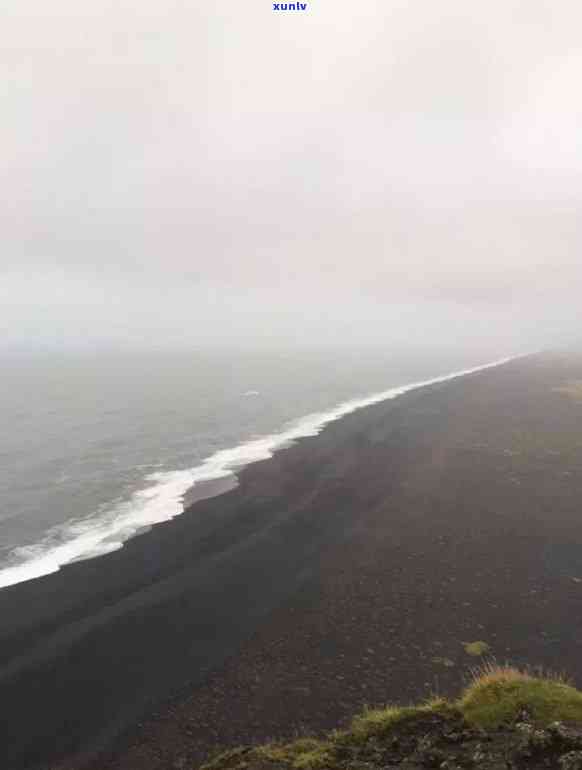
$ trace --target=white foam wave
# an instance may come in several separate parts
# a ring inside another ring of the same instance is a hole
[[[15,549],[10,556],[19,562],[0,571],[0,588],[36,578],[58,571],[65,564],[106,554],[123,547],[124,542],[139,532],[180,515],[184,511],[183,498],[186,492],[198,483],[229,476],[238,468],[272,457],[273,453],[287,446],[300,438],[318,435],[325,426],[356,410],[382,401],[395,398],[412,390],[439,383],[501,365],[518,357],[514,356],[441,376],[392,388],[363,397],[346,401],[329,410],[308,415],[286,426],[280,433],[254,438],[231,448],[218,451],[192,469],[152,473],[146,476],[147,487],[136,492],[127,500],[118,502],[105,511],[83,520],[54,527],[40,543]]]

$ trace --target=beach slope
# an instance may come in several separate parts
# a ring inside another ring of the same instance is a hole
[[[413,701],[436,689],[444,693],[457,690],[474,658],[466,651],[469,642],[483,641],[498,658],[565,668],[578,682],[582,676],[582,534],[580,504],[582,497],[582,405],[571,385],[582,380],[582,356],[542,353],[367,407],[327,426],[324,431],[241,471],[237,489],[194,503],[186,514],[127,543],[122,550],[0,592],[0,682],[3,704],[1,765],[12,769],[97,767],[133,770],[180,767],[184,757],[201,758],[215,745],[248,742],[305,729],[324,730],[348,718],[364,704]]]

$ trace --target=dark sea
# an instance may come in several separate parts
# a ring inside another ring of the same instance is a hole
[[[127,539],[183,512],[183,496],[202,481],[231,476],[240,467],[267,457],[299,437],[317,434],[329,422],[375,401],[398,396],[408,386],[492,362],[480,355],[426,352],[410,355],[379,349],[347,352],[163,352],[1,353],[0,423],[0,588],[51,573],[67,562],[90,558],[120,548]]]

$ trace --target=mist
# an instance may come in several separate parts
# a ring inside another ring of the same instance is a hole
[[[0,35],[5,76],[0,85],[3,108],[1,155],[5,194],[1,225],[0,344],[11,348],[253,346],[472,346],[501,354],[580,342],[577,306],[581,282],[582,119],[580,30],[582,13],[577,3],[505,0],[475,6],[455,0],[428,2],[316,0],[302,13],[276,13],[266,0],[224,3],[129,1],[84,4],[58,0],[42,8],[31,0],[8,0]]]

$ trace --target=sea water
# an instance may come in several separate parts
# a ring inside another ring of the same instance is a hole
[[[476,354],[396,353],[388,350],[254,352],[228,351],[150,352],[0,353],[2,368],[0,409],[0,588],[52,573],[68,562],[95,557],[121,547],[130,537],[184,512],[183,496],[199,482],[230,476],[240,467],[265,458],[303,436],[317,435],[329,422],[366,405],[398,395],[427,381],[438,381],[493,363]]]

